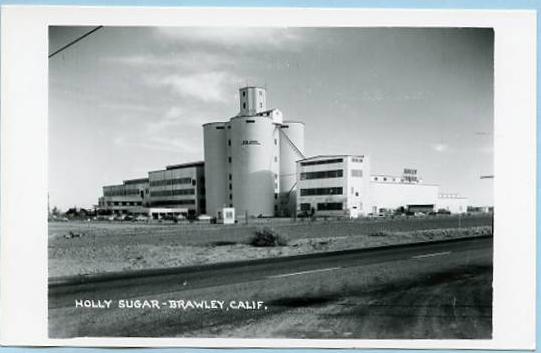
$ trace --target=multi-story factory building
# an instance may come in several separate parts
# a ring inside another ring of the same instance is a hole
[[[119,213],[145,213],[154,218],[170,215],[196,216],[204,214],[221,219],[224,208],[233,208],[237,218],[254,217],[292,216],[298,214],[332,215],[354,217],[361,215],[388,213],[398,209],[414,212],[427,212],[441,208],[453,213],[466,212],[468,199],[454,195],[438,195],[438,185],[423,183],[415,169],[404,169],[402,176],[372,175],[368,155],[325,155],[306,158],[304,154],[304,122],[284,120],[282,112],[277,109],[267,109],[266,89],[250,86],[239,89],[240,105],[239,113],[225,121],[203,124],[204,150],[204,161],[167,166],[164,170],[150,171],[147,178],[127,180],[122,184],[103,187],[103,195],[99,201],[99,208]]]
[[[146,196],[148,193],[148,178],[140,178],[138,179],[125,180],[123,184],[104,186],[103,189],[103,196],[99,198],[98,204],[101,209],[111,211],[118,214],[137,213],[140,211],[145,204]]]
[[[297,161],[297,170],[298,190],[297,197],[298,213],[307,215],[314,214],[345,215],[352,217],[368,213],[370,208],[370,186],[369,182],[370,164],[368,157],[363,155],[329,155],[327,156],[318,156],[304,159]]]
[[[167,208],[176,209],[189,216],[193,216],[206,213],[205,196],[204,162],[199,162],[180,164],[167,166],[166,169],[148,172],[149,185],[148,206],[152,208]]]
[[[260,87],[244,87],[239,90],[240,102],[240,113],[224,122],[214,122],[203,125],[204,133],[204,153],[205,165],[207,214],[220,217],[222,207],[234,207],[238,216],[261,216],[266,217],[292,214],[295,210],[295,193],[294,189],[296,184],[295,161],[304,157],[304,123],[296,121],[284,121],[281,111],[277,109],[266,109],[266,90]]]

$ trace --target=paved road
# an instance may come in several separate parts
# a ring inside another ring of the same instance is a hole
[[[60,282],[49,286],[49,333],[53,337],[101,336],[269,337],[314,338],[490,338],[492,326],[492,238],[477,239],[395,247],[367,251],[355,251],[307,256],[280,260],[238,264],[234,266],[211,266],[159,273],[151,273],[131,278],[114,277],[107,280],[69,284]],[[158,305],[154,308],[119,308],[120,300],[128,304],[131,298]],[[75,308],[75,302],[84,300],[105,306],[105,300],[111,300],[110,308]],[[208,308],[179,307],[189,302],[202,304],[205,300]]]

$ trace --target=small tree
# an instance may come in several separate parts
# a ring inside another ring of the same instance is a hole
[[[54,206],[51,213],[52,213],[53,216],[59,216],[61,215],[61,211],[58,207]]]

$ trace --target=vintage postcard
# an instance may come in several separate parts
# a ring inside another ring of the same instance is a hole
[[[3,202],[14,206],[4,215],[2,240],[3,276],[17,260],[5,249],[20,243],[41,254],[35,260],[37,305],[34,339],[21,340],[18,331],[1,327],[5,342],[68,345],[242,347],[532,348],[534,343],[535,204],[532,198],[535,163],[535,15],[530,12],[292,9],[25,8],[8,6],[2,13],[3,92],[14,84],[7,107],[3,105]],[[16,88],[28,86],[29,71],[11,75],[10,71],[40,64],[38,83],[24,94]],[[36,128],[32,154],[13,141],[25,128]],[[33,167],[41,173],[29,196],[17,188],[30,182]],[[23,35],[14,20],[40,19]],[[33,208],[43,213],[37,219],[22,201],[39,193]],[[38,115],[16,109],[16,98],[33,106]],[[35,48],[19,47],[33,37],[40,42]],[[15,294],[9,273],[3,292]],[[4,296],[1,310],[16,316]],[[20,221],[36,224],[25,230]]]

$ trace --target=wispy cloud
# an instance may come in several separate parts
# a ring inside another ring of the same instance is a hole
[[[235,64],[235,59],[229,54],[221,52],[219,53],[207,51],[178,51],[176,52],[153,54],[138,54],[118,55],[102,57],[101,61],[107,63],[125,65],[136,67],[161,67],[165,69],[179,69],[187,71],[191,71],[204,69],[209,70],[231,66]]]
[[[431,146],[434,151],[441,153],[450,151],[450,149],[448,145],[447,144],[439,143],[438,144],[434,144]]]
[[[167,87],[175,94],[182,97],[193,98],[203,102],[225,102],[231,98],[231,84],[240,80],[234,74],[223,71],[216,71],[212,72],[205,72],[186,75],[169,75],[161,77],[149,77],[149,83]]]
[[[179,106],[172,106],[165,111],[160,118],[150,120],[145,124],[146,130],[150,133],[169,133],[176,129],[196,127],[201,128],[202,124],[208,122],[208,117],[206,118],[198,112],[192,111]]]
[[[166,37],[175,40],[180,40],[184,42],[190,42],[205,43],[227,47],[254,47],[258,50],[275,50],[279,48],[284,48],[297,49],[299,44],[303,39],[298,31],[291,31],[286,28],[236,27],[163,27],[156,28],[157,34],[160,38]]]
[[[144,135],[146,136],[116,137],[113,141],[115,145],[123,147],[134,147],[157,151],[181,153],[193,153],[198,152],[197,144],[187,138],[183,138],[180,136],[172,136],[156,135],[152,136]]]

